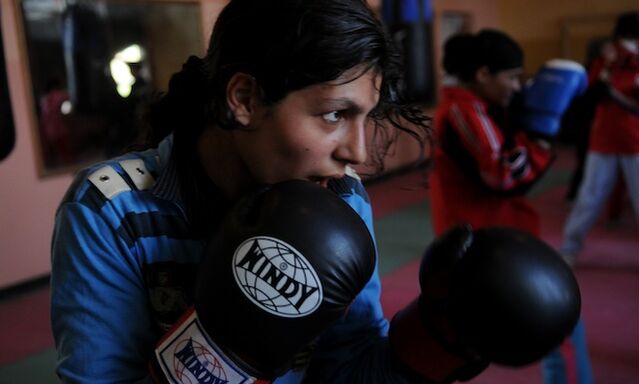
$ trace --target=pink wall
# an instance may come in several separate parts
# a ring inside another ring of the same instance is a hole
[[[22,28],[15,1],[2,1],[2,30],[8,78],[14,116],[16,136],[15,148],[9,156],[0,163],[0,288],[50,273],[50,255],[49,248],[55,208],[71,180],[70,174],[40,178],[37,171],[39,158],[36,154],[33,130],[35,120],[31,93],[26,91],[32,88],[26,69],[25,45],[20,32]]]

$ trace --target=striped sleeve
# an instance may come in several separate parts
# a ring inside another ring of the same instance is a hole
[[[476,101],[468,104],[452,104],[449,110],[448,120],[460,140],[461,144],[465,150],[474,160],[479,177],[486,186],[493,190],[506,192],[513,191],[532,185],[545,171],[551,164],[553,157],[552,151],[539,143],[528,138],[524,133],[520,133],[515,136],[515,145],[506,146],[504,135],[487,112],[484,105]]]

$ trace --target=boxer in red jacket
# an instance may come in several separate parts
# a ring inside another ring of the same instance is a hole
[[[534,86],[521,87],[520,79],[523,69],[523,52],[517,43],[504,33],[493,30],[484,30],[474,35],[458,35],[448,40],[444,48],[444,70],[456,81],[442,89],[442,99],[435,112],[434,126],[437,143],[429,185],[433,226],[437,236],[462,223],[467,223],[478,229],[493,226],[502,226],[517,229],[539,238],[541,232],[539,215],[526,197],[526,193],[551,165],[554,157],[551,144],[560,124],[539,125],[551,113],[549,120],[560,119],[564,111],[557,106],[568,106],[567,98],[573,98],[583,87],[585,73],[567,73],[564,93],[557,99],[550,81],[544,84],[546,71],[565,70],[563,63],[554,62],[543,67],[533,79]],[[544,383],[549,384],[564,384],[574,377],[581,384],[592,383],[592,376],[581,320],[567,343],[544,359]],[[579,81],[567,81],[568,77]]]
[[[447,73],[456,77],[459,83],[442,89],[442,99],[435,112],[434,127],[438,145],[435,151],[435,166],[430,177],[430,193],[434,228],[437,235],[458,224],[467,223],[477,228],[498,224],[519,229],[538,236],[540,224],[538,214],[530,204],[524,194],[550,166],[553,156],[549,143],[522,130],[515,132],[506,128],[501,111],[508,106],[514,94],[521,89],[520,78],[522,72],[523,54],[519,46],[509,38],[497,31],[487,30],[475,35],[458,36],[447,45],[444,61],[444,66]]]

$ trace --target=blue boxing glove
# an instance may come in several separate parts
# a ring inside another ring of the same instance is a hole
[[[561,119],[574,97],[581,95],[587,88],[587,76],[584,67],[580,64],[571,60],[555,59],[549,61],[542,66],[536,74],[525,86],[523,91],[524,101],[524,110],[523,123],[525,128],[529,131],[548,138],[556,136],[560,128]]]

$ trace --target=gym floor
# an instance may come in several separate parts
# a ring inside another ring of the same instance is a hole
[[[626,204],[620,218],[613,223],[603,216],[588,236],[585,250],[578,258],[575,271],[582,293],[582,316],[586,329],[594,376],[598,384],[639,384],[639,268],[639,228],[630,206]],[[385,313],[389,318],[418,294],[417,271],[421,254],[433,238],[427,194],[423,169],[416,169],[371,182],[367,185],[375,213],[375,229],[378,242],[383,286],[382,301]],[[1,293],[0,298],[0,378],[0,384],[31,383],[58,383],[54,372],[55,354],[49,321],[49,292],[46,279],[33,283],[27,288]],[[543,239],[556,248],[560,243],[562,226],[571,206],[564,198],[574,161],[572,148],[559,148],[557,160],[550,171],[531,193],[531,199],[543,216]],[[492,366],[468,384],[541,384],[541,369],[538,363],[523,368],[514,369]]]

